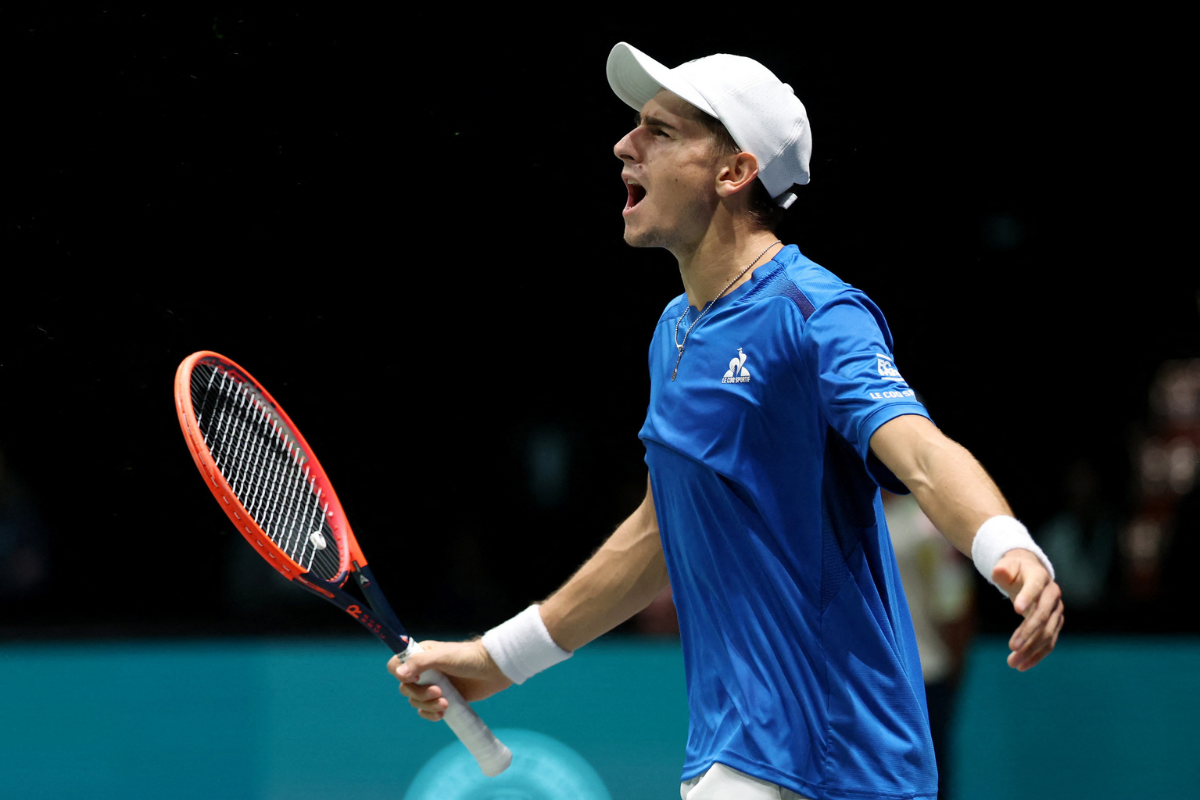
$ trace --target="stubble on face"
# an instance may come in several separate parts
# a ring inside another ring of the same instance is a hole
[[[640,231],[631,231],[627,222],[624,233],[624,241],[630,246],[640,248],[655,248],[659,247],[670,250],[676,243],[676,236],[671,235],[675,229],[651,228]]]
[[[694,197],[694,202],[681,203],[680,212],[675,224],[649,227],[640,231],[631,231],[627,223],[624,233],[624,240],[630,246],[640,248],[661,248],[676,252],[685,251],[690,247],[684,234],[685,230],[705,224],[708,218],[700,212],[706,205],[704,197],[698,193]]]

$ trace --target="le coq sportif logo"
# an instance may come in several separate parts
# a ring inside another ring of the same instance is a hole
[[[748,356],[740,346],[738,349],[738,355],[729,361],[729,369],[722,378],[722,384],[739,383],[748,383],[751,379],[750,373],[745,367]]]

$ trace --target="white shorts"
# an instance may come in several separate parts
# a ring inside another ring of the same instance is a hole
[[[800,795],[770,782],[748,775],[718,762],[706,772],[681,784],[680,793],[682,800],[810,800]]]

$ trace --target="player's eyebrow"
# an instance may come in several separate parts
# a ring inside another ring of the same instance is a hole
[[[659,127],[674,130],[679,129],[667,123],[658,118],[650,116],[644,116],[640,114],[635,114],[635,118],[634,122],[635,126],[645,125]]]

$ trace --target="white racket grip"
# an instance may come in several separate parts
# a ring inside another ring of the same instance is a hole
[[[447,677],[438,670],[427,670],[419,676],[417,683],[421,685],[437,685],[450,704],[443,719],[477,761],[483,773],[489,777],[497,776],[511,765],[512,753],[490,730]],[[416,640],[410,640],[409,646],[401,657],[403,662],[414,653],[422,651]]]

